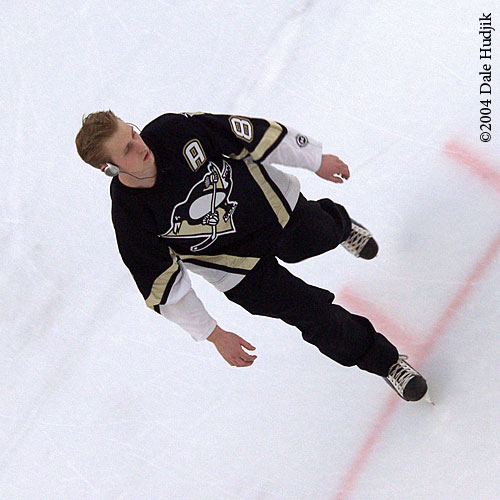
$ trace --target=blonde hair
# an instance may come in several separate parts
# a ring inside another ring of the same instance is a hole
[[[77,151],[82,160],[96,168],[100,168],[101,164],[111,161],[108,155],[103,148],[103,143],[115,133],[118,127],[118,120],[120,120],[111,110],[95,112],[83,117],[82,122],[82,126],[75,139]]]

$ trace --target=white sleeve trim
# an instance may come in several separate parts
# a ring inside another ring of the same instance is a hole
[[[287,127],[287,133],[280,143],[267,157],[262,163],[267,166],[273,164],[278,164],[293,167],[303,168],[314,172],[318,171],[321,165],[322,153],[322,144],[318,141],[301,133],[294,129]]]
[[[166,304],[160,306],[160,311],[163,316],[169,320],[172,321],[188,332],[195,341],[200,341],[205,340],[215,329],[217,323],[206,310],[203,304],[197,296],[192,288],[179,301],[174,304]]]

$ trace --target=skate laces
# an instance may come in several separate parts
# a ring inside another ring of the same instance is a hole
[[[409,357],[406,355],[400,355],[398,361],[391,367],[388,375],[386,378],[391,384],[401,397],[403,397],[403,393],[405,388],[408,383],[414,376],[418,376],[420,374],[404,361]]]
[[[352,221],[352,227],[351,232],[349,236],[345,241],[340,244],[351,253],[358,257],[368,241],[372,236],[370,232],[366,229],[360,226]]]

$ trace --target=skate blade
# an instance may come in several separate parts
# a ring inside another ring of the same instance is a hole
[[[435,406],[435,404],[431,398],[430,395],[429,390],[427,390],[427,391],[423,397],[422,397],[421,401],[423,401],[432,405],[433,406]]]

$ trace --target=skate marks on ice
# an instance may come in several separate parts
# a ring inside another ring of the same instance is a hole
[[[425,342],[421,344],[414,343],[408,335],[401,335],[401,331],[397,329],[398,335],[393,338],[402,340],[403,345],[407,345],[408,349],[414,349],[414,363],[416,367],[420,367],[428,356],[439,339],[445,334],[450,323],[460,311],[465,302],[472,293],[483,276],[493,263],[500,253],[500,232],[498,232],[491,244],[486,250],[471,271],[467,280],[458,290],[435,324]],[[375,423],[359,449],[338,490],[335,500],[346,500],[353,488],[357,479],[361,474],[376,444],[381,438],[401,400],[396,395],[392,395],[383,407],[375,421]],[[347,305],[351,305],[374,320],[374,324],[380,324],[388,326],[395,324],[378,312],[374,306],[363,299],[359,298],[351,288],[347,288],[339,294],[340,301],[344,301]],[[428,392],[432,393],[432,380],[427,379],[430,388]]]
[[[367,299],[351,285],[344,287],[339,295],[339,302],[370,318],[378,330],[385,333],[393,340],[400,350],[408,352],[412,361],[417,368],[421,367],[429,356],[440,339],[449,331],[450,323],[458,316],[473,293],[481,284],[484,276],[500,256],[500,231],[496,231],[488,245],[472,265],[465,279],[461,281],[449,300],[435,321],[427,336],[423,335],[418,329],[400,325],[398,321],[392,318],[396,315],[384,311],[381,307]],[[352,492],[375,448],[391,421],[391,417],[402,402],[397,396],[391,395],[380,411],[372,427],[362,442],[349,467],[338,486],[334,500],[347,500]],[[500,168],[496,168],[457,140],[449,140],[442,151],[459,166],[464,168],[500,194]],[[432,380],[427,379],[430,394],[432,392]],[[500,205],[500,195],[498,201]]]

